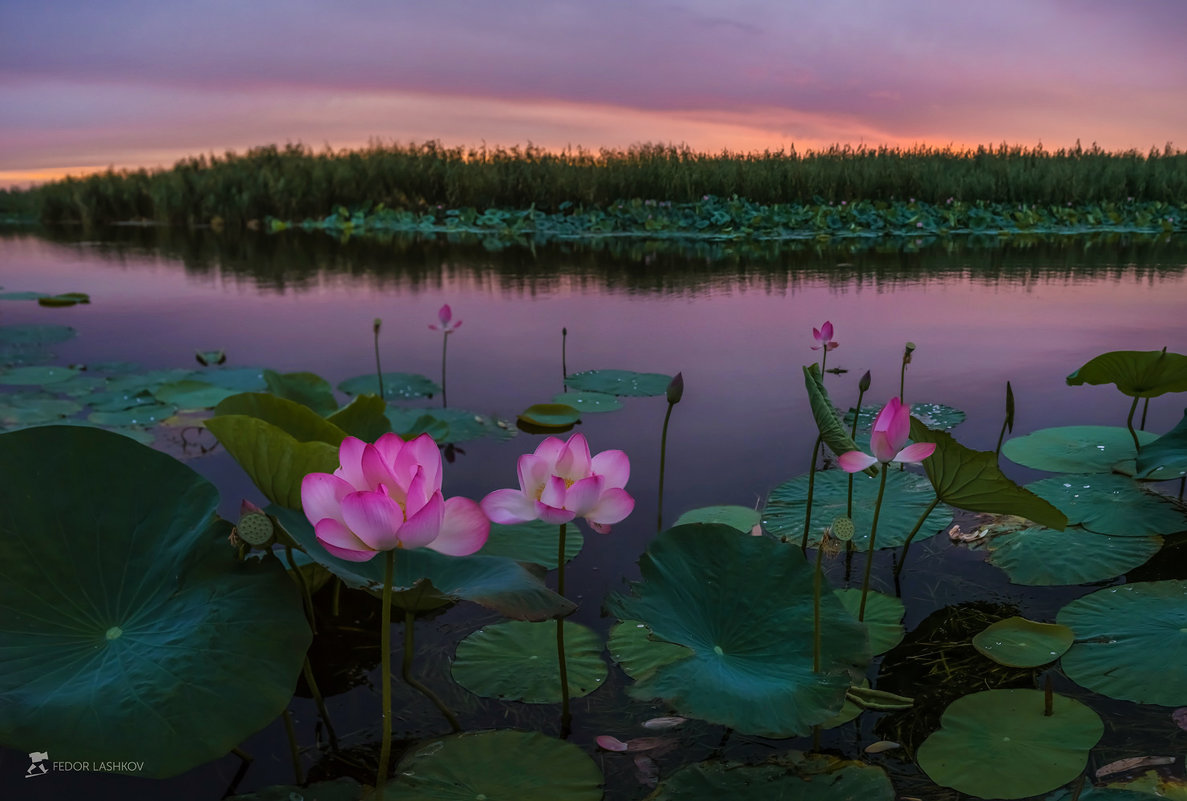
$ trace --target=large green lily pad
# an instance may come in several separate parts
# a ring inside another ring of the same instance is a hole
[[[1018,464],[1040,470],[1065,473],[1109,473],[1117,462],[1134,459],[1135,453],[1132,437],[1127,428],[1107,426],[1067,426],[1042,429],[1021,437],[1012,438],[1003,443],[1001,454]],[[1138,439],[1142,445],[1157,438],[1152,432],[1138,431]]]
[[[238,415],[252,417],[270,424],[282,430],[299,442],[323,442],[337,447],[346,436],[344,431],[303,404],[266,393],[241,393],[221,401],[215,408],[215,417]]]
[[[397,372],[385,373],[383,375],[383,397],[387,399],[404,400],[416,398],[432,397],[441,391],[441,387],[424,375]],[[379,394],[379,382],[375,373],[369,373],[344,380],[338,384],[338,389],[348,395]]]
[[[1140,477],[1146,478],[1156,474],[1162,479],[1187,470],[1187,408],[1183,417],[1173,429],[1147,445],[1143,446],[1136,461],[1136,469]]]
[[[15,386],[48,386],[66,381],[77,375],[77,368],[62,366],[35,365],[15,367],[0,371],[0,385]]]
[[[975,649],[984,656],[1000,664],[1011,667],[1037,667],[1055,661],[1071,647],[1074,633],[1066,626],[1029,620],[1018,616],[1013,616],[995,622],[974,636],[972,643]]]
[[[0,435],[0,638],[0,693],[6,713],[0,717],[0,743],[28,752],[48,749],[58,760],[144,761],[143,775],[169,777],[221,756],[271,721],[287,706],[311,638],[295,586],[274,559],[239,561],[227,542],[230,525],[214,517],[219,495],[213,486],[177,460],[112,433],[90,428],[50,426]]]
[[[935,430],[945,430],[953,428],[964,422],[967,416],[964,411],[944,404],[921,402],[910,405],[910,414],[928,428]],[[857,420],[859,432],[864,430],[868,442],[868,433],[882,407],[875,405],[863,405],[859,412]],[[848,426],[853,422],[853,412],[852,407],[844,416],[843,420]]]
[[[479,552],[484,555],[506,557],[516,561],[537,564],[553,570],[557,567],[559,540],[559,526],[535,520],[522,523],[506,525],[492,524],[488,539]],[[565,549],[565,561],[571,560],[581,551],[584,536],[576,526],[568,526],[566,530]]]
[[[42,394],[30,395],[7,395],[0,395],[0,427],[26,426],[47,423],[75,414],[84,408],[78,403],[69,399],[61,399]]]
[[[755,526],[760,525],[761,515],[758,510],[748,507],[732,505],[720,505],[692,509],[685,512],[679,517],[674,525],[682,525],[696,523],[720,523],[747,534],[752,533]]]
[[[227,414],[209,419],[204,423],[239,464],[269,501],[293,509],[301,508],[301,484],[305,475],[314,472],[332,473],[339,465],[338,447],[323,441],[301,441],[283,429],[262,419],[242,414]],[[290,401],[283,401],[313,415],[312,411]],[[329,428],[334,428],[331,424],[322,422]]]
[[[608,638],[607,648],[612,658],[624,671],[628,676],[638,679],[645,678],[661,667],[692,656],[695,652],[688,647],[660,640],[653,635],[644,623],[634,620],[625,620],[613,625]]]
[[[590,392],[570,391],[557,394],[553,399],[555,403],[567,405],[581,412],[602,413],[614,411],[622,408],[623,404],[615,395],[599,392]]]
[[[514,427],[485,415],[463,409],[454,408],[438,409],[416,407],[410,408],[387,407],[386,415],[394,431],[410,437],[426,432],[439,443],[461,443],[489,436],[499,440],[509,439],[518,433]]]
[[[1062,660],[1063,670],[1077,683],[1110,697],[1143,703],[1179,706],[1187,704],[1187,672],[1181,668],[1187,664],[1187,580],[1134,583],[1103,589],[1069,603],[1057,614],[1057,622],[1074,630],[1076,642]]]
[[[149,427],[157,425],[175,413],[178,407],[167,403],[154,403],[152,404],[141,404],[119,411],[96,411],[87,416],[87,421],[100,426],[140,426]]]
[[[558,403],[532,404],[518,415],[519,420],[537,427],[546,428],[569,429],[580,419],[581,412],[570,406]]]
[[[1113,383],[1123,393],[1132,397],[1155,397],[1168,392],[1187,392],[1187,356],[1163,351],[1114,351],[1095,357],[1067,377],[1067,385],[1091,384],[1095,385]]]
[[[338,403],[334,396],[332,386],[323,378],[311,372],[295,372],[282,374],[272,370],[263,370],[263,377],[269,393],[305,405],[321,416],[327,416],[338,410]]]
[[[893,801],[896,792],[883,768],[823,755],[808,755],[791,751],[757,765],[712,760],[687,766],[677,771],[659,785],[648,801],[683,801],[719,799],[734,801]]]
[[[186,379],[181,381],[166,383],[157,388],[154,394],[161,403],[172,404],[181,409],[191,410],[196,409],[213,408],[230,396],[237,394],[238,390],[230,389],[199,380]]]
[[[457,683],[479,696],[534,703],[559,703],[561,699],[557,643],[556,621],[534,622],[511,621],[483,627],[467,636],[458,646],[452,666],[452,676]],[[607,675],[607,668],[600,655],[603,648],[600,638],[590,628],[564,620],[565,657],[570,698],[585,696],[601,686]]]
[[[633,586],[633,596],[613,596],[606,607],[621,619],[642,622],[656,639],[692,650],[690,657],[660,665],[650,672],[635,671],[631,694],[641,698],[660,697],[680,713],[734,728],[741,732],[776,737],[800,736],[839,713],[853,676],[862,674],[870,656],[865,630],[830,591],[820,597],[822,640],[821,673],[814,673],[812,649],[804,645],[813,641],[813,570],[798,548],[763,537],[751,537],[723,525],[695,524],[670,528],[654,539],[639,562],[643,580]]]
[[[902,601],[895,597],[871,591],[866,596],[866,608],[863,623],[867,630],[872,655],[886,653],[901,642],[906,633],[902,622],[905,615],[905,607]],[[856,618],[860,611],[862,592],[857,588],[835,589],[835,594],[850,613]]]
[[[571,390],[602,393],[617,396],[644,397],[665,395],[672,376],[655,373],[642,373],[626,370],[605,369],[585,371],[567,376],[564,383]]]
[[[1120,537],[1098,534],[1076,526],[1071,526],[1062,531],[1041,527],[1029,527],[992,536],[986,543],[991,555],[989,561],[1004,570],[1012,583],[1031,586],[1074,585],[1111,579],[1143,564],[1163,546],[1162,537]]]
[[[926,477],[892,469],[888,474],[876,541],[879,549],[902,546],[919,518],[935,498],[935,493]],[[772,534],[799,542],[802,536],[809,478],[805,475],[779,485],[771,492],[763,512],[763,527]],[[817,472],[814,485],[809,544],[817,544],[824,529],[836,518],[847,515],[848,473],[839,470]],[[854,475],[853,519],[856,530],[852,541],[859,550],[867,550],[880,478],[858,473]],[[929,538],[951,524],[952,514],[941,506],[931,512],[916,536],[917,540]]]
[[[979,692],[957,699],[944,711],[940,729],[924,740],[917,753],[918,764],[935,783],[983,798],[1016,799],[1050,791],[1077,777],[1086,766],[1088,753],[1105,732],[1100,716],[1079,701],[1055,694],[1052,715],[1046,717],[1044,693],[1036,690],[1010,689]]]
[[[408,753],[399,764],[396,777],[384,787],[385,797],[394,801],[583,801],[602,801],[602,776],[593,760],[578,747],[536,732],[501,730],[459,734],[426,743]]]
[[[1187,530],[1187,516],[1167,498],[1145,490],[1136,482],[1123,476],[1113,475],[1085,475],[1058,476],[1031,483],[1027,488],[1060,508],[1067,516],[1070,523],[1078,525],[1096,533],[1129,537],[1147,537],[1158,534],[1165,535]]]
[[[444,555],[426,548],[399,551],[396,555],[393,587],[396,591],[392,604],[415,611],[425,610],[461,600],[468,600],[510,617],[525,620],[540,620],[571,613],[577,606],[548,589],[540,578],[519,563],[509,558],[477,554],[460,557]],[[301,548],[314,560],[328,569],[349,587],[365,590],[378,597],[382,592],[385,565],[382,555],[365,562],[351,562],[333,557],[318,543],[313,527],[301,512],[272,505],[267,511],[274,515]]]

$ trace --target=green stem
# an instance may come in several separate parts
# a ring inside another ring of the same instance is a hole
[[[850,431],[851,439],[855,439],[862,402],[864,395],[864,390],[859,387],[859,394]],[[852,508],[853,504],[854,481],[855,477],[854,473],[849,473],[848,478],[847,513],[847,517],[852,518],[853,514]],[[847,542],[847,549],[850,547]]]
[[[374,326],[374,345],[378,384],[380,399],[384,398],[383,378],[382,370],[380,364],[379,339],[379,326]]]
[[[823,351],[822,355],[821,370],[821,375],[822,381],[825,374],[825,366],[827,357],[828,348],[826,344],[822,349]]]
[[[404,621],[404,649],[402,657],[402,677],[406,684],[423,695],[434,704],[447,720],[455,733],[460,732],[462,729],[455,715],[433,691],[414,677],[411,672],[414,649],[415,613],[406,609]]]
[[[995,450],[995,454],[1000,460],[1000,453],[1001,449],[1007,429],[1008,420],[1004,419],[999,434],[999,436]]]
[[[305,781],[300,761],[300,755],[294,726],[292,716],[290,710],[286,708],[282,715],[291,758],[293,766],[295,783],[300,786]]]
[[[894,574],[897,577],[900,573],[905,563],[909,545],[924,523],[926,519],[934,510],[940,501],[938,495],[924,511],[909,534],[904,543],[900,563],[895,567]]]
[[[571,729],[571,715],[564,636],[564,617],[558,617],[556,621],[556,636],[561,697],[561,738],[565,740],[569,736]],[[562,523],[560,527],[558,541],[558,568],[557,591],[559,595],[564,596],[565,588],[565,556],[566,524]]]
[[[567,327],[562,327],[562,391],[567,391],[567,368],[566,351]]]
[[[1140,443],[1133,425],[1133,419],[1137,406],[1139,398],[1135,396],[1131,405],[1127,419],[1127,427],[1133,440],[1135,447],[1135,460],[1140,450]]]
[[[446,377],[446,364],[447,354],[448,332],[443,335],[442,366],[442,380],[441,384],[442,388],[442,398],[443,408],[447,408]]]
[[[666,439],[670,417],[674,404],[669,402],[664,420],[661,437],[661,446],[657,519],[657,533],[662,531],[664,482],[666,457]]]
[[[819,674],[821,670],[821,660],[822,640],[820,602],[822,587],[822,557],[824,550],[824,544],[823,539],[817,549],[813,586],[814,614],[813,667],[813,672]]]
[[[338,617],[340,613],[340,600],[341,590],[343,583],[341,579],[335,576],[331,599],[331,613],[334,618]]]
[[[888,471],[888,466],[885,462],[881,467],[881,476],[872,525],[866,563],[863,580],[861,602],[860,601],[858,620],[863,621],[869,587],[872,566],[874,559],[876,534]]]
[[[381,629],[382,737],[376,783],[375,796],[378,801],[382,801],[389,770],[392,726],[391,715],[391,612],[392,586],[394,575],[395,549],[385,551],[385,563],[384,582],[382,592]]]
[[[302,669],[304,679],[326,728],[332,751],[338,751],[339,747],[336,735],[330,719],[326,705],[315,678],[308,656],[306,656]]]
[[[805,556],[808,543],[811,517],[817,456],[822,442],[822,435],[818,435],[814,445],[809,475],[809,480],[804,527],[801,543],[801,549]]]
[[[238,757],[245,763],[250,763],[254,761],[254,757],[250,754],[238,747],[233,747],[230,752]]]
[[[1146,397],[1143,406],[1143,410],[1141,420],[1139,427],[1140,430],[1145,430],[1147,416],[1149,404],[1149,397]]]
[[[293,575],[301,590],[304,608],[311,630],[314,635],[318,634],[312,601],[309,587],[302,572],[295,563],[292,554],[292,546],[286,545],[285,550],[286,559],[290,568],[289,572]]]

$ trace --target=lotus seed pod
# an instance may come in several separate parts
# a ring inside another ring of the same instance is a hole
[[[237,533],[240,539],[254,547],[264,546],[272,540],[274,533],[274,526],[266,514],[249,514],[241,518],[236,528]]]
[[[851,518],[843,516],[835,518],[831,524],[831,532],[832,536],[841,541],[846,542],[851,540],[855,533],[855,526]]]

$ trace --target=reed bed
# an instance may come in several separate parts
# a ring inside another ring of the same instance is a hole
[[[139,219],[174,225],[221,223],[237,226],[268,218],[292,221],[321,217],[335,209],[366,210],[378,207],[414,211],[445,208],[566,210],[571,207],[602,208],[633,198],[685,204],[708,197],[740,197],[759,204],[824,204],[858,200],[942,203],[949,201],[1061,205],[1105,202],[1158,201],[1177,203],[1187,198],[1187,152],[1167,146],[1161,150],[1110,152],[1097,147],[1049,150],[1002,144],[962,150],[921,146],[905,149],[834,146],[825,150],[701,153],[684,146],[645,144],[622,150],[570,148],[556,153],[534,146],[503,148],[450,148],[434,141],[418,144],[373,143],[362,150],[315,150],[302,145],[266,146],[239,153],[188,157],[168,169],[109,171],[82,178],[67,178],[27,190],[0,193],[0,215],[22,213],[47,222],[107,223]]]

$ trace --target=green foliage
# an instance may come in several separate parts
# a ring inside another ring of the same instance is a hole
[[[689,799],[728,799],[732,801],[892,801],[896,796],[888,776],[882,768],[825,755],[806,755],[796,751],[774,757],[758,765],[711,760],[686,766],[661,783],[654,794],[647,797],[653,801],[685,801]]]
[[[1036,667],[1053,662],[1061,656],[1071,647],[1074,635],[1070,628],[1062,625],[1032,621],[1018,616],[1013,616],[993,623],[973,638],[973,645],[979,653],[1000,664],[1012,667]]]
[[[470,634],[458,644],[452,667],[452,676],[460,685],[479,696],[532,703],[560,703],[561,697],[555,621],[534,622],[512,621],[486,626]],[[570,697],[586,696],[600,687],[607,677],[607,667],[601,656],[603,645],[598,635],[589,628],[570,621],[564,621],[567,682]]]
[[[1092,359],[1067,377],[1067,385],[1098,384],[1113,383],[1124,394],[1133,397],[1156,397],[1168,392],[1187,392],[1187,356],[1176,353],[1169,353],[1164,351],[1116,351],[1103,354]]]

